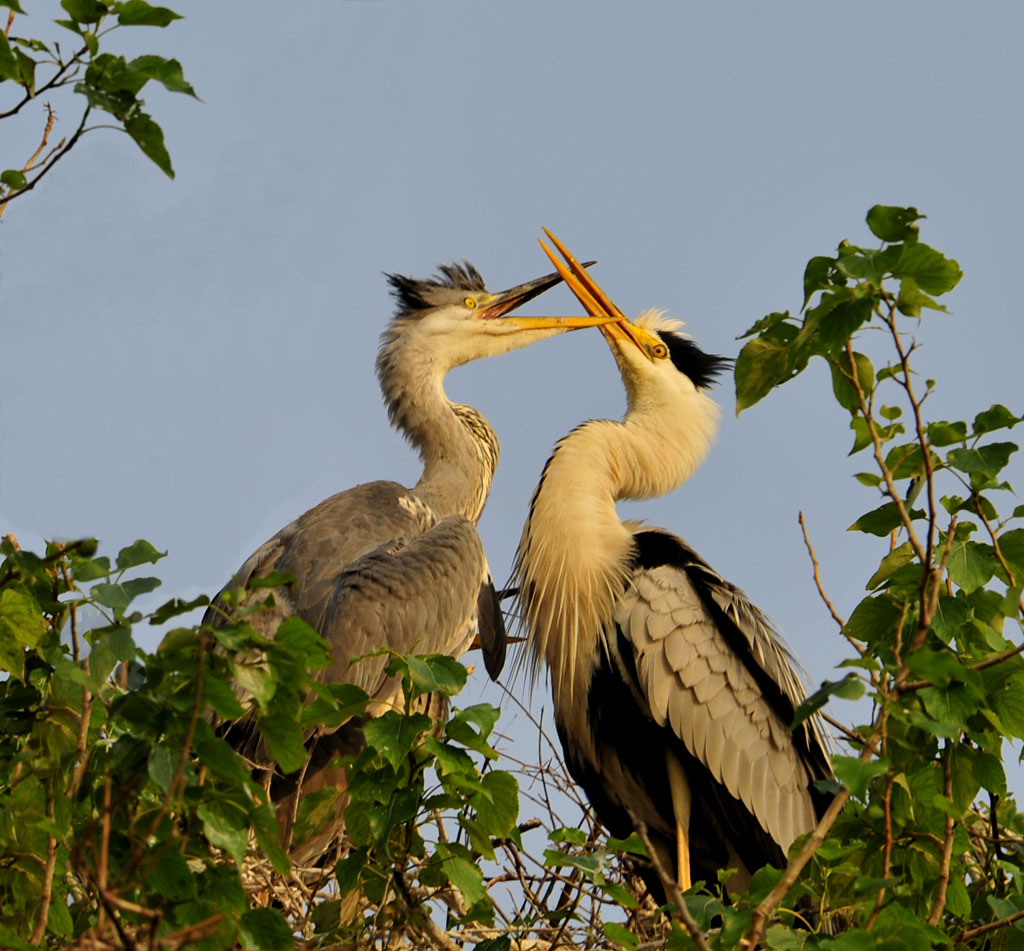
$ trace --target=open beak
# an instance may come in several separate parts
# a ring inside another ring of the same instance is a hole
[[[561,242],[548,229],[544,228],[545,233],[566,261],[564,265],[541,240],[541,246],[556,268],[557,272],[590,315],[608,317],[613,321],[599,326],[609,344],[622,344],[628,341],[635,345],[653,362],[656,353],[664,352],[664,344],[646,331],[631,322],[585,270],[586,265],[581,265]]]
[[[480,302],[482,310],[479,318],[486,320],[501,318],[503,323],[523,330],[556,327],[563,327],[569,329],[600,326],[616,318],[605,315],[594,315],[587,317],[504,317],[510,312],[564,280],[562,275],[559,271],[495,294],[483,297]],[[581,271],[595,263],[589,260],[582,265],[577,264]]]

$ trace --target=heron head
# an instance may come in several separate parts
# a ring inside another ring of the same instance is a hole
[[[667,386],[668,392],[663,397],[675,391],[691,392],[708,388],[732,360],[703,352],[691,338],[681,333],[682,322],[664,316],[663,311],[651,310],[633,320],[629,320],[597,283],[579,264],[563,244],[549,230],[543,229],[565,259],[565,265],[541,242],[545,252],[569,287],[592,316],[607,316],[618,318],[600,327],[618,365],[631,402],[644,396],[649,399],[655,391]]]
[[[447,369],[478,358],[502,353],[568,330],[602,325],[612,319],[608,316],[540,317],[510,316],[513,311],[563,280],[556,272],[497,293],[488,292],[480,273],[468,261],[440,266],[434,278],[420,279],[393,274],[386,275],[397,303],[396,316],[382,338],[385,347],[408,334],[432,351],[437,362]]]

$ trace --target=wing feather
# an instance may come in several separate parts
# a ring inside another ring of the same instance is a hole
[[[666,564],[637,567],[615,616],[635,653],[635,669],[653,721],[669,726],[686,748],[736,800],[743,803],[772,838],[785,850],[797,835],[812,828],[817,818],[811,794],[812,771],[749,665],[728,643],[684,568]],[[743,634],[758,643],[757,658],[766,658],[763,673],[778,681],[786,695],[802,698],[802,688],[791,670],[782,671],[787,656],[783,649],[760,643],[770,629],[763,627]],[[746,605],[737,589],[720,590],[715,603],[732,618],[764,626],[763,615]]]

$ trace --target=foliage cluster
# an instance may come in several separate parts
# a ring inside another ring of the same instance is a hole
[[[247,718],[283,774],[302,775],[309,739],[365,714],[368,697],[350,685],[318,683],[328,647],[308,625],[291,618],[269,639],[256,632],[251,613],[267,609],[286,577],[267,578],[258,599],[227,599],[222,624],[176,626],[151,653],[137,648],[135,625],[176,623],[207,600],[171,601],[147,614],[134,606],[160,582],[139,572],[163,556],[143,540],[105,558],[91,541],[52,543],[40,555],[22,551],[11,537],[0,543],[0,939],[5,947],[395,947],[407,945],[504,951],[514,946],[827,949],[1024,948],[1024,822],[1007,788],[1003,757],[1009,741],[1024,739],[1024,645],[1014,643],[1024,584],[1024,505],[999,515],[1007,464],[1017,447],[1005,435],[1022,419],[1001,404],[984,409],[970,421],[927,420],[923,409],[935,383],[918,378],[911,365],[923,319],[960,280],[959,265],[920,241],[915,209],[875,206],[867,217],[878,248],[841,243],[835,255],[814,257],[805,270],[803,311],[770,314],[752,326],[736,367],[738,406],[749,408],[820,357],[830,366],[833,396],[849,414],[855,455],[867,453],[873,462],[855,477],[876,499],[850,529],[877,537],[882,551],[863,598],[845,618],[818,587],[851,651],[844,678],[822,685],[797,715],[820,713],[828,699],[870,698],[870,717],[851,727],[829,718],[845,744],[835,763],[834,802],[815,831],[792,847],[788,868],[758,871],[747,895],[727,894],[720,882],[698,886],[666,909],[655,909],[631,876],[629,853],[644,853],[643,830],[626,842],[607,841],[593,821],[560,822],[549,796],[552,783],[572,795],[561,768],[499,760],[494,706],[473,704],[436,723],[421,712],[425,695],[456,696],[467,676],[459,663],[444,657],[391,656],[390,671],[402,678],[405,707],[365,721],[365,749],[342,760],[348,770],[345,847],[321,868],[294,868],[266,788],[217,725]],[[337,804],[337,790],[307,796],[288,825],[296,841],[311,834]],[[532,855],[526,835],[543,823],[549,841]],[[863,353],[867,332],[890,356]]]
[[[165,27],[180,17],[175,11],[140,0],[60,0],[64,16],[52,21],[71,36],[70,44],[20,34],[17,15],[26,15],[19,0],[0,0],[0,7],[8,10],[6,26],[0,33],[0,119],[15,120],[29,104],[38,104],[43,96],[54,96],[69,88],[82,99],[65,98],[61,105],[79,116],[73,132],[51,147],[49,141],[57,116],[56,107],[45,102],[45,117],[34,113],[28,121],[39,121],[41,141],[34,153],[13,167],[5,167],[11,158],[0,158],[0,215],[11,200],[30,191],[91,129],[113,127],[126,132],[145,154],[170,178],[174,174],[161,128],[148,112],[139,94],[151,80],[170,90],[196,97],[178,61],[149,53],[129,59],[108,50],[111,32],[129,26]],[[97,112],[106,115],[105,125],[94,124]]]

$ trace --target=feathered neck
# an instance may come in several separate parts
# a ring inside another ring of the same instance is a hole
[[[472,407],[450,402],[444,391],[444,378],[450,367],[440,362],[429,340],[418,334],[405,332],[386,332],[377,358],[377,373],[390,420],[416,449],[423,463],[423,472],[413,491],[440,517],[449,514],[462,514],[475,523],[482,513],[497,465],[500,447],[497,436],[483,415]]]
[[[716,429],[718,408],[704,392],[695,389],[676,413],[666,414],[663,407],[636,402],[623,422],[594,421],[583,424],[559,442],[547,464],[532,501],[514,567],[523,614],[530,631],[533,673],[545,662],[550,670],[556,715],[583,703],[601,648],[602,639],[610,635],[615,603],[624,591],[634,552],[633,525],[620,521],[614,504],[620,499],[642,499],[666,494],[687,479],[705,457]]]

